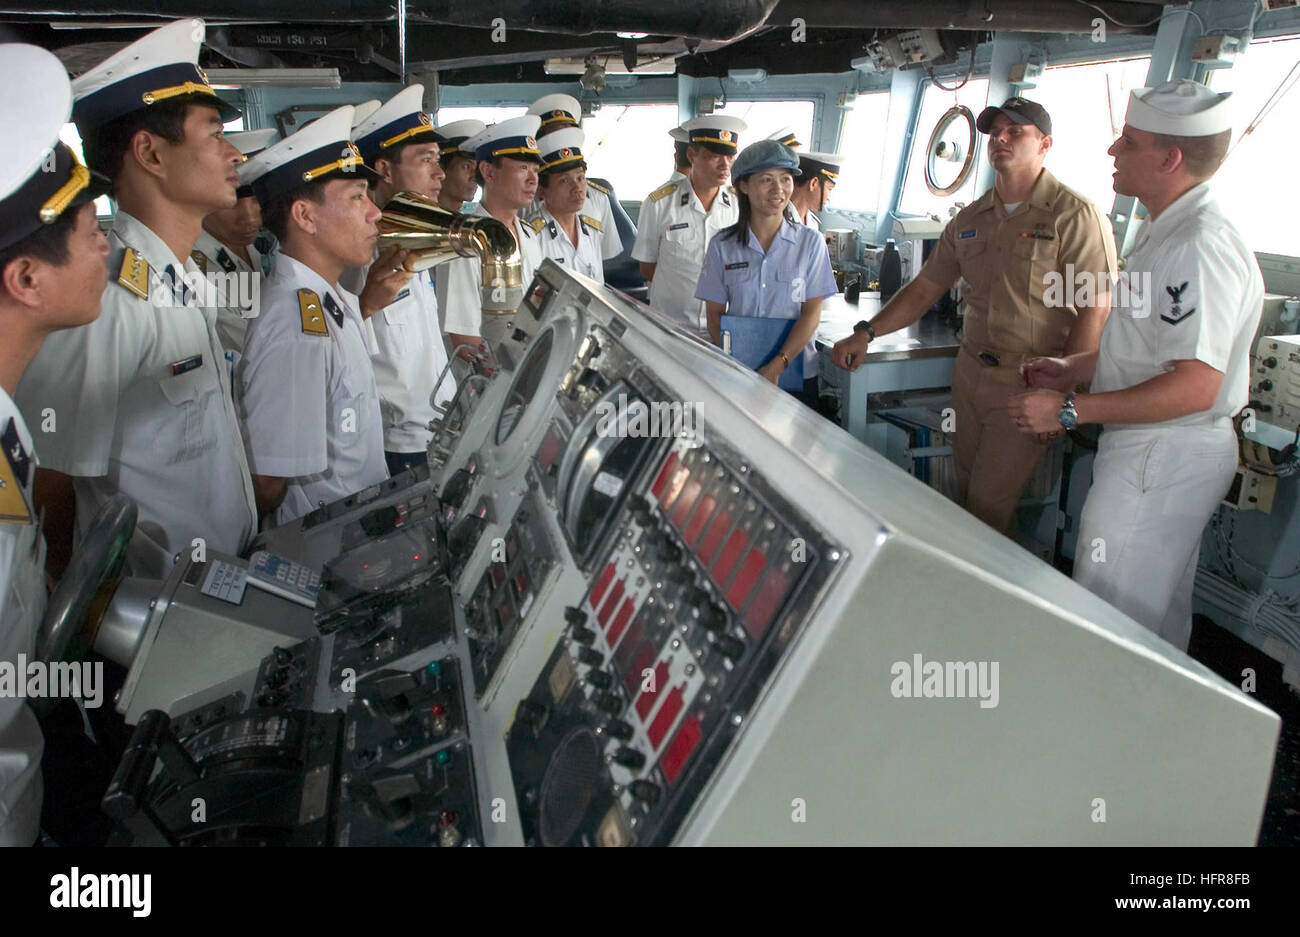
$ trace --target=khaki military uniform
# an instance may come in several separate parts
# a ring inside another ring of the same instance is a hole
[[[953,376],[953,404],[956,415],[955,460],[960,498],[970,512],[1002,532],[1011,532],[1017,502],[1046,447],[1032,436],[1021,434],[1007,413],[1008,397],[1023,390],[1018,367],[1031,357],[1062,355],[1078,312],[1067,301],[1081,289],[1087,273],[1095,287],[1108,291],[1117,267],[1112,229],[1096,206],[1043,171],[1027,198],[1008,214],[995,187],[957,214],[946,228],[919,275],[947,289],[960,277],[968,283],[962,343]],[[1061,278],[1053,290],[1053,272]]]

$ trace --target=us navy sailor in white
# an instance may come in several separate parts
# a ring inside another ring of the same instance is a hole
[[[1239,461],[1234,417],[1247,402],[1251,345],[1262,311],[1263,280],[1252,250],[1212,197],[1208,180],[1224,159],[1232,133],[1227,98],[1198,83],[1184,80],[1132,92],[1123,132],[1108,151],[1115,159],[1115,190],[1138,197],[1151,214],[1126,265],[1125,276],[1095,354],[1029,361],[1023,368],[1033,387],[1049,387],[1013,399],[1010,410],[1025,432],[1046,432],[1053,424],[1104,423],[1091,487],[1082,513],[1074,578],[1182,651],[1187,651],[1192,628],[1192,597],[1202,531],[1228,489]],[[1058,393],[1091,378],[1088,394]]]
[[[254,475],[289,478],[287,490],[274,515],[274,524],[280,525],[387,478],[379,397],[356,296],[326,282],[318,273],[287,254],[281,254],[275,275],[266,282],[261,314],[250,324],[238,373],[250,465]]]

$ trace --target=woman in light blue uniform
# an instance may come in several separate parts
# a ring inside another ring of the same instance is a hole
[[[777,353],[756,370],[775,385],[786,368],[802,356],[803,391],[795,395],[815,408],[817,397],[817,354],[812,340],[820,321],[822,301],[837,292],[826,246],[818,231],[790,221],[786,214],[800,162],[792,149],[774,140],[764,140],[747,147],[738,156],[731,172],[739,200],[739,220],[710,240],[695,297],[705,301],[708,329],[714,343],[721,345],[720,320],[723,313],[796,320]]]

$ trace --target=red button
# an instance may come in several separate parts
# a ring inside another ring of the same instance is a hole
[[[629,597],[625,599],[608,630],[606,639],[611,647],[616,646],[623,632],[635,609],[633,599]]]
[[[635,705],[640,718],[644,722],[653,708],[656,702],[662,695],[662,691],[667,680],[669,669],[669,662],[665,660],[658,663],[655,668],[653,675],[653,689],[642,692]]]
[[[699,558],[706,566],[713,561],[718,549],[731,527],[731,514],[724,508],[719,510],[708,528],[703,542],[698,551]]]
[[[595,583],[592,588],[590,600],[592,608],[596,608],[614,576],[616,571],[616,566],[612,562],[607,564]]]
[[[430,712],[433,717],[440,717],[444,715],[446,711],[443,704],[437,703],[430,706]]]
[[[784,602],[790,587],[790,582],[786,572],[777,567],[771,567],[766,572],[749,608],[744,613],[743,620],[747,631],[756,639],[765,631],[777,610]]]
[[[713,578],[719,587],[723,587],[726,583],[736,564],[749,544],[747,535],[741,530],[737,528],[731,535],[721,553],[712,571]]]
[[[705,496],[700,502],[689,523],[684,533],[684,538],[687,544],[693,548],[697,545],[699,539],[716,506],[716,498],[711,494]]]
[[[675,783],[699,742],[702,736],[699,717],[687,716],[660,758],[659,765],[668,783]]]
[[[679,687],[674,687],[660,707],[648,729],[648,735],[653,748],[657,749],[684,705],[684,683]]]
[[[680,463],[676,451],[669,454],[651,489],[652,494],[662,501],[662,495],[670,479]]]
[[[747,556],[727,593],[727,599],[737,611],[744,609],[745,601],[766,565],[766,559],[758,549],[752,549]]]
[[[598,619],[602,628],[606,627],[612,614],[617,607],[624,594],[625,588],[625,579],[619,579],[610,590],[598,613]]]

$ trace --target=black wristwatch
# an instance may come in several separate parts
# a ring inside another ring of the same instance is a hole
[[[877,338],[873,326],[869,321],[864,319],[855,324],[853,331],[865,330],[869,337],[869,341],[873,341]]]

